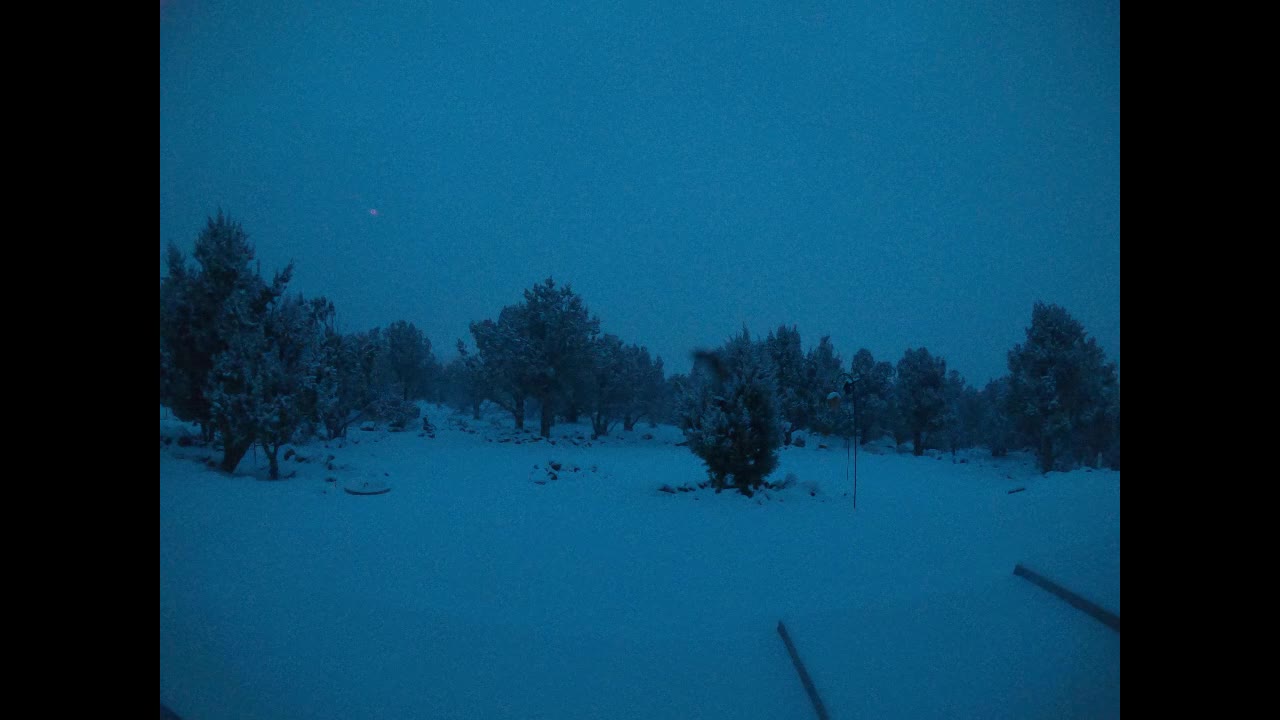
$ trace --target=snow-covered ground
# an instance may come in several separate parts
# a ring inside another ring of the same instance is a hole
[[[160,554],[161,700],[185,718],[807,718],[816,716],[775,628],[784,619],[832,717],[1106,717],[1119,715],[1119,634],[1012,573],[1017,562],[1054,576],[1108,609],[1119,612],[1119,473],[1104,470],[1040,475],[1027,455],[992,460],[983,452],[920,458],[886,449],[858,454],[858,510],[852,508],[842,441],[810,437],[806,448],[784,448],[773,482],[795,473],[797,486],[748,499],[732,493],[658,491],[705,480],[705,471],[674,427],[646,425],[592,442],[588,425],[556,425],[552,444],[512,430],[509,416],[496,412],[479,421],[427,405],[436,436],[351,429],[345,446],[315,442],[295,449],[306,460],[281,462],[290,479],[266,483],[266,458],[250,454],[231,478],[204,465],[212,449],[164,441],[193,431],[161,411]],[[389,494],[351,496],[342,485],[385,481]]]

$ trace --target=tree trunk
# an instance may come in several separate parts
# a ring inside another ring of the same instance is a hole
[[[513,413],[515,424],[517,430],[523,430],[524,428],[525,402],[524,397],[517,397],[515,400]]]
[[[924,454],[923,440],[923,436],[921,432],[918,431],[913,434],[913,455],[920,456]]]
[[[279,449],[279,445],[269,446],[263,443],[264,453],[268,456],[269,464],[269,476],[271,480],[279,480],[279,470],[277,458]]]
[[[1053,469],[1054,461],[1054,454],[1051,440],[1047,438],[1043,438],[1041,442],[1040,456],[1039,459],[1042,472],[1046,473]]]
[[[629,432],[633,430],[633,428],[638,419],[639,418],[633,418],[630,414],[624,415],[624,430]]]
[[[544,397],[540,399],[540,433],[542,437],[549,438],[554,419],[554,410],[549,398]]]
[[[473,406],[473,419],[477,420],[481,419],[480,411],[483,400],[474,400],[472,404]]]
[[[220,470],[227,473],[233,473],[244,456],[253,445],[252,441],[230,439],[224,436],[224,456],[220,465]]]

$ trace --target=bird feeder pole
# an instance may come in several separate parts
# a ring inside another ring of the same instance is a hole
[[[856,378],[849,373],[841,372],[836,379],[837,384],[843,383],[842,388],[849,401],[852,412],[853,427],[846,435],[846,449],[847,453],[846,472],[846,478],[848,481],[849,465],[849,453],[852,449],[852,458],[853,474],[852,478],[853,498],[853,510],[857,509],[857,405],[854,393]],[[833,410],[838,409],[842,399],[841,392],[833,391],[827,395],[828,406]]]

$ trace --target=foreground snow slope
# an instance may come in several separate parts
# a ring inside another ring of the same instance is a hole
[[[704,491],[670,494],[657,488],[701,482],[706,474],[673,427],[647,428],[590,443],[586,426],[556,426],[554,446],[513,432],[499,415],[477,422],[428,406],[437,436],[352,429],[345,447],[316,443],[296,448],[309,461],[281,463],[290,480],[264,482],[266,460],[250,456],[230,478],[199,463],[211,449],[162,444],[160,461],[161,699],[188,718],[545,717],[809,718],[814,715],[774,628],[786,617],[817,683],[837,707],[894,714],[930,664],[917,659],[929,655],[1043,659],[1049,685],[1066,689],[1082,675],[1110,688],[1112,655],[1118,700],[1118,646],[1099,645],[1087,618],[1010,574],[1015,563],[1069,558],[1074,580],[1096,589],[1118,611],[1118,550],[1093,565],[1089,548],[1108,550],[1119,529],[1119,474],[1099,471],[1040,476],[1026,456],[993,461],[980,453],[941,459],[861,452],[857,512],[852,512],[840,444],[785,449],[774,481],[791,473],[818,493],[795,487],[753,499]],[[1092,648],[1075,656],[1015,646],[1003,653],[984,632],[953,633],[939,643],[938,628],[1014,612],[1031,632],[1048,622]],[[869,666],[870,654],[884,656],[880,705],[858,704],[866,689],[845,678],[846,670]],[[972,708],[972,675],[939,668],[935,693]],[[354,497],[334,486],[378,478],[393,488],[386,496]],[[873,624],[894,642],[845,644]],[[162,411],[162,438],[185,432]],[[994,698],[987,713],[1027,706]],[[886,647],[919,649],[893,659]],[[562,466],[549,481],[548,461]]]

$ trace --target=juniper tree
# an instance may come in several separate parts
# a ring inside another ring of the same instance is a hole
[[[297,296],[283,299],[272,306],[264,319],[261,336],[255,332],[250,335],[253,341],[243,347],[254,351],[235,359],[247,369],[250,381],[246,410],[252,415],[250,421],[255,428],[255,438],[262,447],[269,463],[269,474],[272,479],[279,479],[278,453],[281,447],[295,439],[295,434],[331,402],[336,387],[326,381],[333,369],[326,364],[324,346],[326,301],[314,303]]]
[[[591,341],[590,348],[591,359],[589,368],[584,374],[587,406],[590,410],[593,438],[608,435],[612,427],[621,416],[633,392],[632,380],[628,371],[626,350],[620,338],[611,334],[605,334]]]
[[[193,255],[195,265],[190,265],[175,244],[170,243],[166,259],[169,272],[160,285],[160,339],[162,359],[161,401],[167,403],[179,419],[200,424],[206,439],[211,439],[216,427],[207,393],[209,375],[219,355],[229,347],[232,335],[244,326],[258,321],[269,303],[283,291],[291,276],[292,265],[277,274],[277,286],[267,286],[253,265],[254,251],[242,226],[219,210],[196,239]]]
[[[393,377],[401,390],[403,400],[407,401],[417,398],[426,397],[429,393],[433,370],[436,364],[430,341],[414,324],[404,321],[397,321],[388,326],[386,333],[388,344],[388,352],[387,361]]]
[[[528,369],[526,360],[528,340],[523,331],[523,309],[518,306],[507,306],[502,309],[496,322],[492,320],[471,323],[470,327],[480,359],[486,398],[498,405],[512,414],[516,429],[524,429],[525,401],[528,396]]]
[[[222,442],[224,454],[219,468],[228,473],[233,472],[245,454],[260,438],[262,431],[262,406],[275,400],[275,390],[262,388],[273,369],[266,367],[272,348],[267,326],[268,316],[284,294],[287,277],[278,273],[273,283],[233,294],[227,301],[219,332],[226,345],[216,356],[206,382],[205,393],[209,403],[211,421]]]
[[[908,349],[897,365],[897,381],[895,387],[898,417],[903,429],[913,442],[913,455],[923,455],[927,435],[944,427],[947,404],[944,385],[947,373],[945,359],[932,356],[925,347],[918,350]]]
[[[856,435],[860,444],[882,437],[891,427],[891,420],[894,368],[891,362],[883,361],[877,362],[870,351],[864,348],[858,351],[851,362],[850,373],[853,378],[853,401],[856,408]]]
[[[524,300],[520,304],[503,308],[496,322],[489,320],[471,324],[471,330],[483,362],[491,391],[490,398],[513,413],[517,428],[523,429],[525,399],[536,399],[540,407],[540,434],[549,438],[556,408],[570,392],[574,383],[590,366],[590,343],[599,333],[599,321],[590,315],[583,300],[568,286],[558,286],[549,278],[524,292]]]
[[[689,442],[689,448],[705,462],[710,481],[717,492],[731,486],[749,497],[762,486],[766,478],[778,465],[777,451],[782,442],[773,367],[761,346],[751,342],[748,331],[744,328],[742,335],[733,337],[720,350],[701,354],[681,406],[681,426]]]
[[[486,396],[486,386],[481,362],[478,356],[468,351],[462,340],[458,339],[456,343],[457,357],[451,361],[445,369],[446,398],[451,405],[460,410],[470,411],[476,420],[481,419],[480,410]]]
[[[590,367],[590,343],[599,333],[599,320],[591,316],[583,300],[567,285],[557,287],[553,279],[549,278],[524,292],[523,313],[524,351],[520,359],[523,369],[522,375],[526,389],[540,404],[540,435],[548,438],[554,421],[555,404],[569,388],[573,377]]]
[[[771,331],[763,343],[774,368],[774,376],[783,424],[783,443],[790,446],[794,431],[808,426],[811,412],[814,406],[815,389],[806,380],[806,361],[801,345],[801,337],[797,328],[780,325],[776,331]]]
[[[663,362],[661,358],[652,359],[646,347],[631,344],[623,348],[623,372],[626,379],[626,390],[623,394],[621,414],[624,430],[631,431],[639,420],[648,417],[652,425],[661,399],[664,381]]]
[[[1107,453],[1114,434],[1112,427],[1118,414],[1113,398],[1118,396],[1118,382],[1115,366],[1107,362],[1103,352],[1094,339],[1087,336],[1082,325],[1060,306],[1038,302],[1033,307],[1031,324],[1026,330],[1026,341],[1016,345],[1009,353],[1010,384],[1008,399],[1010,417],[1035,449],[1041,471],[1066,470],[1081,462],[1094,462],[1098,453]]]
[[[843,361],[831,342],[829,336],[823,336],[815,347],[810,350],[806,357],[805,375],[809,396],[808,427],[814,431],[825,434],[846,434],[852,431],[847,413],[829,408],[826,399],[828,393],[834,390],[839,376],[843,369]]]
[[[993,457],[1005,456],[1011,448],[1018,446],[1015,429],[1009,415],[1009,376],[1004,376],[989,382],[979,394],[979,404],[981,411],[978,434],[979,442],[987,446]]]

